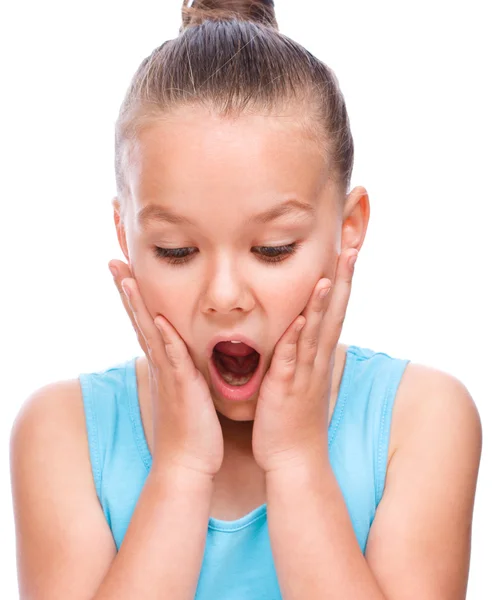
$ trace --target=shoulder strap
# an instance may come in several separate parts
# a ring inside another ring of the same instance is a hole
[[[112,458],[112,450],[117,448],[118,441],[123,447],[136,443],[133,432],[138,430],[141,425],[138,403],[134,404],[130,387],[135,380],[131,373],[135,368],[135,358],[129,360],[104,370],[91,373],[83,373],[79,375],[86,421],[90,459],[97,496],[102,503],[103,472],[106,466],[106,462]]]
[[[347,362],[340,386],[341,390],[329,431],[329,444],[338,447],[330,452],[337,457],[345,456],[347,461],[351,461],[347,468],[368,471],[374,482],[375,508],[379,504],[384,490],[393,406],[399,384],[409,360],[394,358],[382,352],[376,352],[368,348],[351,345],[347,350]]]

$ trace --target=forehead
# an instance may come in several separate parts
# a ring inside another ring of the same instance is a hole
[[[297,112],[259,115],[243,115],[235,119],[223,118],[202,108],[185,108],[152,121],[138,133],[128,152],[128,176],[135,214],[150,204],[164,204],[187,215],[203,214],[208,210],[241,211],[244,217],[268,208],[273,203],[295,197],[302,201],[315,203],[320,191],[329,178],[327,161],[318,143]]]

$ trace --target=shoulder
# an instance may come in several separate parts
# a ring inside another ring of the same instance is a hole
[[[10,441],[11,471],[14,485],[20,479],[34,481],[43,476],[48,478],[51,468],[55,471],[53,480],[56,487],[58,483],[65,486],[71,485],[76,481],[85,482],[85,486],[93,485],[87,441],[87,432],[79,380],[67,380],[48,384],[36,390],[26,399],[17,415],[11,428]],[[58,473],[64,474],[64,478],[58,479]]]
[[[38,443],[52,439],[56,445],[63,440],[74,440],[78,445],[78,441],[86,438],[85,419],[80,383],[78,379],[74,379],[50,383],[34,391],[23,403],[14,421],[11,431],[11,446],[18,447]]]
[[[97,587],[115,553],[115,546],[96,495],[88,450],[86,425],[79,380],[69,380],[49,384],[33,392],[25,401],[12,426],[10,440],[11,485],[15,522],[19,589],[22,597],[32,597],[36,590],[45,597],[60,597],[61,590],[85,590],[88,594]]]
[[[466,452],[472,451],[477,457],[481,453],[482,435],[481,419],[474,399],[462,381],[447,372],[428,366],[416,363],[409,363],[404,372],[397,392],[392,419],[392,429],[394,433],[394,441],[390,461],[397,450],[420,444],[430,445],[443,442],[450,436],[458,439],[466,448]]]
[[[402,439],[399,441],[403,444],[418,427],[422,423],[428,424],[432,428],[449,426],[454,429],[463,424],[468,429],[467,433],[476,434],[481,428],[481,422],[475,401],[462,381],[450,374],[439,369],[416,363],[409,363],[405,370],[400,386],[401,392],[397,399],[397,415],[401,421],[401,429]]]
[[[17,415],[11,428],[10,441],[11,470],[14,483],[17,478],[28,477],[36,478],[52,468],[65,473],[65,480],[60,482],[66,486],[74,480],[85,481],[86,486],[93,483],[88,449],[85,416],[79,379],[50,383],[36,390],[26,399]]]
[[[403,597],[407,590],[416,589],[418,598],[444,597],[465,598],[471,542],[472,517],[482,445],[482,431],[480,418],[474,400],[464,384],[453,375],[422,365],[409,363],[404,373],[397,396],[393,419],[397,428],[396,448],[387,468],[385,490],[370,531],[365,556],[384,593],[389,597]],[[398,578],[397,572],[405,575]]]

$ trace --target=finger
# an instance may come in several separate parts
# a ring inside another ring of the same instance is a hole
[[[317,283],[306,308],[304,312],[306,319],[306,325],[301,332],[297,347],[297,371],[296,375],[300,377],[311,376],[314,364],[319,348],[319,334],[324,317],[328,302],[328,297],[331,287],[331,282],[328,278],[324,278]]]
[[[143,335],[139,330],[132,312],[129,301],[122,287],[122,281],[126,278],[131,278],[132,276],[130,269],[126,264],[117,260],[108,262],[109,267],[114,279],[115,286],[119,293],[123,306],[126,311],[134,329],[139,343],[144,353],[149,357],[149,352]]]
[[[322,361],[327,361],[329,357],[332,353],[340,337],[349,301],[351,290],[354,271],[354,266],[349,263],[350,259],[358,256],[358,252],[354,249],[350,249],[338,260],[338,264],[336,276],[332,291],[329,295],[330,299],[330,303],[325,314],[324,321],[321,329],[319,343],[319,353]]]
[[[198,373],[185,344],[171,324],[161,315],[158,315],[153,322],[159,332],[165,351],[168,364],[173,368],[176,373],[181,369],[190,377],[197,377]],[[109,261],[109,268],[113,275],[115,284],[128,315],[136,332],[138,341],[147,357],[151,356],[147,341],[143,332],[140,328],[135,317],[130,301],[123,288],[122,283],[125,279],[132,279],[132,275],[128,265],[120,261]],[[138,293],[141,301],[141,295]],[[148,316],[150,320],[149,312]]]
[[[134,278],[125,278],[122,282],[122,287],[128,298],[130,308],[138,330],[143,336],[147,349],[147,353],[154,365],[161,368],[165,368],[168,364],[164,341],[150,314],[147,309],[139,291],[138,286]]]
[[[188,351],[186,344],[175,329],[162,315],[158,315],[154,320],[154,324],[159,331],[164,345],[167,358],[173,370],[176,378],[180,374],[184,373],[184,378],[198,378],[198,372]]]
[[[306,320],[303,316],[299,316],[290,326],[282,337],[277,343],[269,370],[269,376],[275,381],[286,383],[293,381],[296,369],[296,363],[297,345],[300,333],[306,322]]]

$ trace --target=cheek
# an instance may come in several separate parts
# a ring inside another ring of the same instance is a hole
[[[263,288],[264,296],[270,298],[270,304],[281,325],[283,332],[297,316],[303,312],[319,280],[324,277],[332,279],[334,267],[334,247],[326,240],[327,236],[321,235],[315,238],[305,242],[299,251],[299,255],[292,262],[292,268],[286,267],[279,267],[274,279],[266,282]]]
[[[266,299],[265,304],[268,315],[268,319],[271,325],[271,332],[275,339],[279,338],[296,318],[305,308],[309,300],[315,286],[319,279],[317,275],[314,277],[313,269],[310,274],[302,274],[284,281],[279,280],[275,285],[264,292]]]
[[[186,322],[188,313],[187,309],[188,305],[188,293],[187,286],[174,285],[172,280],[167,281],[167,277],[161,278],[159,272],[152,269],[137,270],[135,275],[142,298],[149,312],[153,318],[158,314],[162,315],[180,332],[184,331],[187,327]]]

